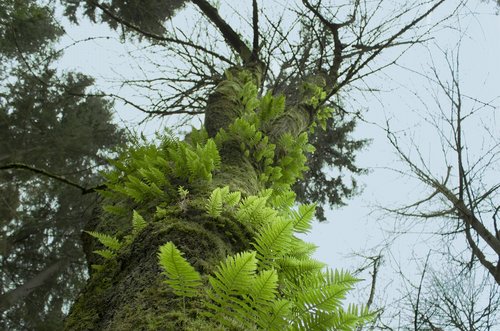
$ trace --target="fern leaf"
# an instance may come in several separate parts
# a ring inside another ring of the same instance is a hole
[[[316,208],[316,204],[315,203],[311,204],[299,205],[298,212],[293,212],[294,224],[294,228],[296,232],[301,233],[308,233],[311,228],[311,223],[315,213]]]
[[[252,284],[252,278],[256,271],[257,267],[256,252],[243,252],[227,258],[226,261],[220,264],[215,273],[215,277],[210,276],[209,280],[216,294],[225,296],[247,293],[249,288]]]
[[[132,223],[132,234],[135,236],[147,226],[147,222],[144,219],[138,212],[134,210],[133,212]]]
[[[216,218],[220,216],[222,211],[222,205],[223,201],[222,192],[221,188],[216,188],[211,194],[206,205],[205,206],[207,212],[211,217]]]
[[[272,269],[268,270],[264,270],[256,276],[250,289],[249,294],[253,301],[253,306],[257,309],[261,309],[265,306],[274,300],[277,292],[278,275],[276,271]]]
[[[206,315],[221,322],[235,320],[246,329],[255,324],[255,313],[248,298],[249,291],[252,286],[257,266],[256,252],[243,252],[229,257],[219,265],[214,275],[209,277],[209,282],[212,287],[207,294],[210,301],[205,303],[209,310]]]
[[[183,186],[179,186],[178,189],[178,193],[181,199],[185,199],[188,195],[189,194],[189,190],[185,189]]]
[[[150,189],[148,193],[155,196],[160,197],[160,198],[165,196],[165,192],[160,189],[156,184],[156,183],[153,182],[149,184],[149,189]]]
[[[173,289],[175,294],[185,297],[192,297],[197,295],[197,290],[201,285],[201,277],[198,272],[194,269],[184,257],[182,252],[180,252],[172,242],[168,242],[160,247],[158,255],[159,263],[168,279],[164,281]]]
[[[279,210],[285,211],[292,207],[295,202],[296,195],[295,192],[291,191],[285,191],[284,193],[278,194],[273,194],[273,195],[270,199],[270,205]]]
[[[288,329],[289,322],[290,318],[292,305],[290,301],[282,299],[279,299],[272,302],[269,311],[266,315],[262,314],[258,323],[261,328],[265,330],[269,330],[274,331],[284,330]]]
[[[232,207],[236,206],[240,201],[241,199],[241,192],[237,191],[236,192],[232,192],[227,195],[224,201],[226,204]]]
[[[278,220],[265,224],[256,237],[254,246],[258,253],[259,260],[265,268],[270,267],[272,262],[277,258],[286,254],[290,248],[290,244],[293,228],[293,223],[290,221],[282,220]]]
[[[292,257],[299,259],[303,259],[310,258],[317,248],[317,245],[303,241],[303,240],[294,236],[293,235],[291,241],[290,245],[291,247],[289,251],[289,256]]]
[[[109,250],[95,250],[92,252],[101,256],[106,259],[111,259],[117,255],[112,251],[108,249]]]
[[[113,251],[117,251],[122,247],[122,243],[116,238],[108,235],[97,232],[89,231],[84,231],[87,233],[98,240],[101,244]]]
[[[99,264],[93,264],[92,263],[91,268],[99,272],[100,270],[101,272],[104,268],[104,266]]]
[[[245,223],[253,223],[259,225],[264,224],[272,218],[277,216],[277,212],[271,208],[266,207],[267,197],[249,196],[242,201],[237,212],[236,216],[239,221]]]
[[[126,215],[128,213],[129,209],[119,205],[105,205],[102,207],[105,212],[106,212],[113,215],[122,216]]]
[[[129,197],[132,198],[135,202],[140,203],[144,200],[145,197],[143,193],[142,192],[137,190],[130,187],[125,187],[122,192]]]
[[[282,275],[290,280],[294,280],[299,279],[305,275],[317,272],[324,268],[325,264],[316,260],[309,258],[297,258],[289,256],[285,256],[285,257],[278,260],[277,259],[277,263],[280,267],[282,271]]]
[[[208,156],[211,161],[213,167],[209,170],[211,171],[220,166],[221,162],[221,160],[220,155],[214,140],[212,139],[208,139],[204,148],[205,156]]]

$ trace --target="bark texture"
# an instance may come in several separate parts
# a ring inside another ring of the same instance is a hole
[[[206,198],[213,188],[228,185],[232,191],[241,191],[243,196],[255,194],[269,185],[259,180],[261,169],[252,157],[243,152],[237,139],[230,139],[218,147],[222,162],[220,169],[215,172],[213,179],[206,187],[200,187],[181,204],[173,203],[166,207],[166,216],[148,222],[147,226],[131,243],[120,250],[116,257],[106,262],[102,271],[92,273],[87,285],[72,308],[66,322],[66,330],[205,330],[218,329],[215,325],[208,324],[198,314],[202,304],[200,299],[183,301],[164,283],[157,257],[159,247],[169,241],[173,242],[200,274],[204,277],[213,272],[215,268],[227,255],[251,249],[250,243],[254,234],[251,229],[236,220],[222,217],[216,220],[207,215],[204,206]],[[210,97],[207,107],[205,124],[208,134],[213,137],[242,114],[244,106],[231,90],[230,84],[224,79]],[[310,107],[300,104],[286,106],[290,109],[268,126],[268,137],[275,142],[286,132],[296,136],[305,131],[311,123],[313,118]],[[97,217],[88,225],[87,230],[111,234],[125,233],[130,227],[130,220]],[[84,235],[85,250],[88,255],[89,265],[97,263],[95,255],[91,253],[96,247],[95,241]],[[259,76],[254,69],[253,79],[256,84],[259,80]],[[239,72],[233,70],[233,76]],[[235,82],[241,86],[244,82]]]

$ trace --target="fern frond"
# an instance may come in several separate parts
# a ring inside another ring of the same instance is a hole
[[[129,209],[123,206],[119,205],[105,205],[102,207],[105,212],[106,212],[113,215],[122,216],[126,215],[129,211]]]
[[[147,226],[147,222],[144,219],[138,212],[134,210],[133,212],[132,223],[132,232],[133,236],[137,235],[140,232]]]
[[[271,267],[276,258],[280,257],[286,254],[290,248],[290,244],[293,228],[293,222],[280,219],[265,224],[256,236],[254,246],[257,250],[259,261],[264,268]]]
[[[267,330],[276,331],[289,329],[288,328],[290,318],[292,305],[290,301],[282,299],[279,299],[272,302],[267,314],[261,314],[260,318],[257,322],[262,329]]]
[[[191,181],[198,177],[199,173],[200,175],[201,162],[198,154],[190,149],[186,148],[185,149],[186,166],[189,171],[190,175],[190,179]]]
[[[122,243],[116,238],[108,235],[97,232],[89,231],[84,231],[87,233],[98,240],[101,244],[113,251],[117,251],[122,247]]]
[[[189,193],[189,190],[185,189],[183,186],[179,186],[178,189],[178,193],[181,198],[181,199],[185,199]]]
[[[224,200],[225,203],[229,206],[233,207],[237,205],[240,202],[241,198],[241,192],[238,191],[234,192],[228,193]]]
[[[291,191],[285,191],[285,192],[278,194],[273,194],[273,195],[270,199],[270,205],[277,209],[281,211],[286,211],[290,209],[294,204],[295,202],[296,196],[295,192]]]
[[[216,320],[220,321],[224,324],[224,320],[236,320],[247,328],[255,324],[255,313],[251,306],[251,302],[248,298],[249,292],[253,284],[257,266],[256,252],[243,252],[229,257],[219,265],[214,275],[209,277],[209,281],[211,288],[207,294],[210,300],[205,304],[209,310],[206,315]]]
[[[213,293],[216,297],[219,296],[227,297],[230,295],[235,295],[247,293],[249,288],[252,284],[252,277],[256,274],[257,265],[256,252],[244,252],[228,257],[225,261],[220,264],[215,273],[215,277],[210,276],[209,281],[214,291]]]
[[[310,258],[317,248],[317,245],[316,245],[312,243],[306,242],[303,240],[294,236],[292,236],[290,243],[290,249],[288,255],[295,258],[299,259],[303,259]]]
[[[246,223],[253,223],[257,225],[264,224],[272,218],[277,216],[277,212],[273,209],[266,206],[267,201],[268,197],[249,196],[242,201],[236,214],[237,219],[241,222]]]
[[[135,202],[140,203],[144,200],[145,197],[143,193],[142,192],[130,187],[125,187],[122,192],[126,195],[134,200]]]
[[[104,266],[99,264],[93,264],[92,263],[91,268],[97,271],[98,272],[102,271],[103,269],[104,271]]]
[[[205,208],[209,216],[216,218],[220,216],[222,211],[223,195],[221,188],[216,188],[211,194],[209,199],[205,206]]]
[[[297,211],[292,212],[294,225],[294,230],[299,233],[308,233],[312,227],[311,223],[315,213],[316,208],[316,204],[315,203],[309,204],[300,205]]]
[[[210,138],[207,141],[204,148],[204,156],[205,158],[210,160],[211,164],[211,166],[210,171],[215,170],[214,169],[219,167],[221,163],[221,158],[218,150],[214,140]]]
[[[261,272],[256,276],[250,289],[249,294],[253,301],[253,306],[257,309],[262,309],[275,299],[277,291],[278,273],[273,269],[265,270]]]
[[[158,255],[159,263],[168,279],[164,281],[173,289],[175,294],[185,297],[192,297],[197,295],[197,290],[201,285],[201,277],[199,274],[182,255],[184,254],[178,250],[172,242],[168,242],[160,247]]]
[[[333,326],[335,330],[352,330],[359,326],[369,322],[375,318],[376,314],[368,311],[367,307],[350,304],[347,309],[348,310],[341,309],[333,315],[334,321]]]
[[[106,259],[111,259],[116,256],[116,253],[111,250],[107,249],[108,250],[94,250],[93,253],[97,254]]]
[[[324,268],[325,264],[311,258],[297,258],[290,256],[286,256],[276,261],[280,267],[282,271],[283,276],[291,280],[299,279],[305,275],[317,272]]]

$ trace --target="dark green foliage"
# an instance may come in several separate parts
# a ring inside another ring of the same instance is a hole
[[[357,194],[359,190],[355,175],[364,174],[366,170],[356,166],[356,153],[368,145],[369,141],[352,139],[351,135],[355,129],[356,123],[355,119],[346,120],[336,115],[326,121],[326,130],[316,129],[310,138],[310,143],[315,147],[316,151],[307,155],[307,165],[309,169],[304,173],[304,177],[295,184],[293,188],[297,195],[297,200],[303,202],[318,202],[316,217],[321,221],[325,221],[324,211],[326,206],[345,205],[345,199]]]
[[[87,96],[94,80],[79,73],[58,74],[50,65],[51,43],[56,41],[62,30],[53,22],[51,9],[39,7],[34,1],[2,1],[0,5],[0,19],[6,28],[0,28],[0,57],[4,57],[0,86],[0,166],[16,162],[64,176],[69,180],[87,187],[98,184],[101,180],[97,173],[113,146],[123,141],[123,133],[112,122],[111,103],[101,98]],[[57,181],[23,170],[1,170],[0,175],[0,258],[1,310],[0,329],[11,330],[61,330],[64,315],[85,280],[86,270],[80,239],[81,231],[96,205],[96,195],[82,196],[80,191]],[[24,293],[22,285],[26,285],[30,289]]]
[[[28,53],[33,53],[38,51],[57,39],[63,32],[62,28],[52,19],[53,12],[49,8],[39,6],[35,1],[27,0],[8,0],[0,2],[0,56],[13,57],[19,55],[19,52]]]
[[[48,330],[59,330],[66,309],[84,281],[86,269],[80,243],[80,233],[84,224],[90,217],[96,202],[96,196],[82,196],[81,192],[64,184],[27,172],[10,170],[0,172],[0,205],[2,248],[1,267],[2,292],[7,292],[25,283],[55,263],[62,262],[42,286],[35,288],[29,296],[16,302],[5,314],[0,325],[1,329],[32,329],[43,330],[42,325]],[[96,185],[100,179],[92,168],[102,163],[100,154],[121,141],[120,132],[111,122],[110,104],[102,99],[74,95],[83,94],[93,81],[86,76],[70,74],[60,78],[50,69],[39,77],[34,77],[25,70],[17,70],[17,82],[5,86],[8,92],[0,101],[0,164],[20,162],[62,175],[85,186]]]
[[[130,32],[137,32],[136,30],[119,21],[125,21],[143,32],[161,35],[166,32],[165,25],[165,21],[173,16],[176,11],[183,7],[187,1],[183,0],[113,0],[107,1],[85,0],[75,0],[73,1],[60,1],[66,7],[65,14],[75,23],[78,21],[77,14],[78,9],[83,9],[84,15],[88,17],[94,22],[99,21],[107,23],[113,29],[123,29]],[[95,3],[100,3],[109,14],[96,7]],[[141,38],[145,35],[137,34]]]

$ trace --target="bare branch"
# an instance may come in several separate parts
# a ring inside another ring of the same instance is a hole
[[[193,3],[198,6],[205,15],[219,30],[223,36],[228,45],[240,56],[244,63],[248,63],[253,60],[252,55],[252,51],[248,47],[241,39],[231,26],[221,18],[216,8],[211,5],[208,1],[204,0],[192,0]]]
[[[79,189],[82,193],[82,195],[96,192],[97,190],[104,189],[106,185],[101,185],[89,188],[86,188],[70,180],[63,176],[57,175],[49,172],[45,170],[40,169],[21,163],[10,163],[0,167],[0,170],[18,169],[27,170],[56,180],[61,182]]]

